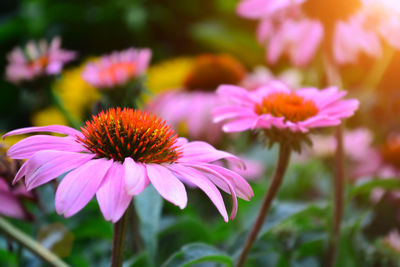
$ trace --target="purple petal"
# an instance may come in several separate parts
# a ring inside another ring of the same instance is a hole
[[[115,223],[120,219],[125,212],[129,205],[132,199],[132,196],[128,195],[125,189],[125,179],[124,175],[125,171],[124,166],[118,162],[114,162],[108,171],[106,175],[102,184],[98,190],[96,195],[101,210],[106,220]]]
[[[53,156],[51,159],[42,165],[31,174],[26,176],[25,182],[28,190],[30,190],[43,184],[63,174],[84,164],[93,158],[96,154],[92,154],[69,152],[60,152],[58,153],[49,153]]]
[[[203,164],[188,164],[190,163],[186,164],[185,163],[186,167],[191,167],[195,169],[200,171],[200,172],[208,174],[210,176],[207,176],[211,181],[225,192],[230,194],[232,198],[232,211],[230,216],[230,220],[236,217],[238,205],[236,191],[231,181],[222,175],[218,172],[210,168],[209,168]]]
[[[1,202],[0,209],[0,215],[3,215],[19,219],[23,219],[26,218],[26,213],[22,206],[21,205],[17,197],[13,195],[11,191],[6,191],[0,190],[0,204]]]
[[[37,127],[28,127],[15,130],[11,131],[7,133],[2,136],[4,138],[8,136],[24,134],[28,133],[39,132],[51,132],[68,135],[73,136],[80,135],[80,132],[70,127],[61,125],[49,125],[51,126]]]
[[[124,167],[125,173],[124,173],[126,188],[128,194],[133,195],[137,195],[141,193],[148,185],[150,181],[148,180],[146,169],[144,165],[140,163],[135,163],[133,159],[129,157],[125,159],[124,163]]]
[[[23,159],[30,158],[35,153],[42,150],[55,150],[75,152],[79,152],[87,150],[83,146],[76,142],[74,138],[68,137],[61,137],[45,135],[34,135],[26,138],[18,142],[14,145],[7,151],[7,155],[11,158],[16,159]]]
[[[70,217],[82,209],[94,196],[101,184],[109,168],[110,168],[114,160],[99,159],[92,160],[67,174],[60,184],[56,193],[55,204],[57,213],[66,215],[64,217]]]
[[[170,170],[160,165],[156,164],[147,164],[146,167],[148,176],[151,182],[160,195],[168,201],[178,206],[182,209],[186,206],[187,202],[187,196],[185,188],[183,184],[172,174]]]
[[[227,152],[221,151],[216,149],[208,143],[200,141],[190,142],[185,144],[181,146],[182,148],[182,157],[178,159],[181,162],[207,162],[205,163],[216,161],[222,159],[226,159],[240,166],[244,167],[244,163],[240,159],[233,155]]]
[[[182,177],[185,180],[187,180],[198,187],[209,197],[216,207],[226,222],[228,221],[228,216],[224,202],[222,197],[219,191],[215,185],[207,178],[198,171],[194,169],[177,164],[173,164],[170,168],[172,170]]]

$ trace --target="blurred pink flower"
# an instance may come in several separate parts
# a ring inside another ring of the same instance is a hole
[[[352,63],[357,61],[359,55],[363,53],[372,57],[380,57],[382,52],[381,41],[382,38],[390,45],[397,49],[400,49],[400,37],[398,33],[400,30],[400,2],[391,0],[364,0],[362,7],[358,12],[346,21],[339,21],[334,33],[334,39],[333,51],[336,62],[340,64]]]
[[[205,92],[197,91],[189,92],[176,90],[165,93],[154,99],[147,107],[148,110],[155,112],[167,120],[168,124],[179,130],[186,132],[190,139],[197,140],[205,140],[215,145],[220,140],[222,133],[221,128],[221,124],[213,123],[211,117],[211,112],[212,108],[219,104],[220,101],[217,95],[213,92]]]
[[[12,188],[6,180],[2,177],[0,177],[0,203],[2,203],[0,206],[0,215],[12,217],[18,219],[26,219],[31,218],[29,214],[22,205],[21,200],[24,198],[30,198],[34,197],[26,190],[26,187],[22,184],[15,188]]]
[[[239,85],[251,91],[255,90],[261,86],[268,84],[271,80],[279,80],[284,83],[286,83],[289,87],[294,88],[298,88],[301,83],[303,78],[301,72],[296,69],[290,69],[283,71],[276,76],[268,69],[262,66],[257,66],[252,72],[248,73]]]
[[[113,52],[112,54],[103,56],[98,60],[87,63],[82,73],[82,78],[91,85],[100,89],[111,89],[123,85],[129,81],[144,74],[149,64],[152,54],[150,49],[138,49],[130,48],[126,50],[118,52]]]
[[[30,190],[66,173],[57,190],[55,199],[56,211],[68,217],[78,212],[96,195],[101,210],[106,220],[118,221],[129,205],[134,195],[140,194],[150,182],[162,197],[183,209],[187,203],[186,191],[182,182],[187,182],[198,187],[206,193],[226,221],[228,221],[228,215],[221,195],[217,187],[232,195],[232,207],[231,220],[235,217],[237,210],[237,197],[249,200],[253,195],[252,189],[242,177],[234,172],[212,163],[223,158],[241,165],[242,163],[238,158],[229,153],[218,150],[204,142],[189,142],[183,138],[177,138],[172,129],[160,119],[141,111],[116,108],[92,117],[80,131],[64,126],[57,125],[41,127],[30,127],[12,131],[2,137],[35,132],[52,132],[68,135],[63,137],[44,135],[36,135],[23,139],[8,150],[8,156],[15,159],[28,158],[17,174],[14,181],[18,181],[25,176],[26,187]]]
[[[191,69],[185,78],[184,83],[181,88],[176,88],[175,90],[163,93],[155,97],[148,105],[146,109],[161,116],[175,129],[185,133],[190,139],[197,140],[203,140],[215,144],[220,140],[222,135],[221,124],[213,124],[211,111],[213,107],[220,104],[220,100],[215,91],[220,84],[238,84],[242,81],[246,74],[246,70],[241,63],[231,56],[226,54],[203,54],[196,57]]]
[[[347,93],[343,91],[339,92],[336,87],[331,87],[323,90],[319,90],[315,88],[304,88],[293,91],[284,83],[277,81],[272,81],[267,85],[261,87],[254,91],[250,92],[240,87],[228,85],[221,85],[217,91],[218,95],[230,103],[215,108],[213,113],[215,122],[226,121],[222,129],[226,132],[238,132],[251,129],[287,129],[292,132],[300,132],[305,133],[314,128],[321,127],[334,126],[340,124],[341,120],[353,115],[359,104],[358,100],[353,99],[349,100],[340,100]]]
[[[372,177],[387,178],[391,178],[400,177],[400,135],[395,134],[387,138],[386,142],[380,149],[371,147],[369,151],[368,151],[363,154],[360,153],[360,156],[357,160],[356,164],[354,164],[353,172],[353,176],[356,178]]]
[[[318,0],[242,0],[237,7],[237,12],[240,16],[251,19],[256,19],[260,21],[257,32],[257,37],[260,43],[267,45],[267,62],[276,63],[282,55],[287,55],[293,65],[303,66],[309,63],[313,58],[321,44],[325,41],[325,46],[331,52],[336,63],[341,64],[355,63],[361,53],[374,57],[381,56],[381,37],[395,48],[400,50],[400,38],[398,34],[400,27],[400,2],[395,0],[376,0],[328,1],[323,4]],[[330,8],[335,9],[330,12]]]
[[[9,63],[6,68],[6,79],[13,83],[19,83],[23,81],[29,81],[39,76],[46,75],[52,75],[60,73],[64,64],[72,60],[76,57],[76,53],[71,51],[64,50],[60,48],[61,44],[61,39],[58,37],[54,37],[49,45],[45,40],[41,40],[37,43],[33,41],[28,42],[24,49],[17,47],[10,52],[7,57]]]
[[[347,157],[354,162],[363,159],[365,155],[370,154],[372,148],[371,146],[373,138],[371,131],[365,128],[359,128],[354,130],[348,131],[344,131],[343,135],[344,151]],[[304,156],[309,157],[326,157],[333,156],[335,152],[336,148],[336,144],[337,140],[333,135],[312,135],[311,139],[313,144],[312,149],[311,148],[304,151]]]

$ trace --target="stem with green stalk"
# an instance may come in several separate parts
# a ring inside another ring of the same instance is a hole
[[[111,267],[121,267],[123,263],[124,250],[125,246],[126,231],[129,218],[129,212],[127,211],[126,210],[124,214],[119,221],[114,224],[113,241],[112,255],[111,262]]]
[[[34,254],[40,258],[49,265],[59,267],[68,267],[68,265],[50,251],[44,247],[39,243],[23,232],[15,227],[2,217],[0,217],[0,232],[2,232],[9,238],[14,240],[23,247],[27,249]]]
[[[253,244],[256,239],[258,234],[261,229],[264,222],[267,218],[267,215],[273,201],[280,187],[284,177],[290,158],[291,150],[289,146],[285,144],[280,144],[279,152],[279,156],[276,168],[274,174],[267,192],[262,203],[261,209],[250,233],[241,252],[238,262],[236,266],[240,267],[244,266],[245,261],[248,254]]]

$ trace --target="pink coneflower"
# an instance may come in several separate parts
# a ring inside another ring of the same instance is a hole
[[[54,37],[49,45],[45,40],[41,40],[37,43],[33,41],[28,42],[24,49],[17,47],[10,52],[7,57],[9,63],[6,69],[6,79],[13,83],[19,83],[25,81],[29,81],[39,76],[46,75],[52,75],[60,73],[64,64],[72,60],[76,57],[76,53],[71,51],[64,50],[60,48],[61,44],[61,39],[58,37]]]
[[[222,134],[221,125],[212,123],[211,112],[212,108],[220,104],[220,99],[216,96],[215,91],[220,84],[228,83],[231,84],[239,84],[245,76],[246,72],[242,64],[232,57],[225,54],[203,54],[195,58],[193,66],[187,75],[181,88],[170,88],[175,89],[159,95],[148,105],[147,109],[160,115],[175,129],[185,129],[188,137],[195,140],[203,140],[215,144],[219,141]]]
[[[57,189],[55,201],[56,211],[68,217],[78,212],[96,195],[101,210],[106,220],[117,222],[126,210],[134,195],[140,194],[150,182],[163,198],[183,209],[187,203],[187,196],[183,182],[194,184],[207,194],[227,222],[228,215],[221,195],[217,187],[232,195],[233,206],[230,218],[234,218],[237,210],[237,197],[249,200],[253,194],[251,188],[241,176],[229,170],[212,163],[223,158],[240,164],[240,160],[231,154],[217,150],[205,142],[189,142],[183,138],[177,138],[172,129],[160,119],[147,113],[127,108],[123,109],[117,108],[102,112],[88,121],[80,131],[64,126],[57,125],[42,127],[30,127],[12,131],[2,137],[33,132],[51,132],[68,135],[63,137],[44,135],[36,135],[24,139],[10,148],[8,154],[12,159],[28,158],[15,177],[15,182],[24,177],[28,189],[33,189],[67,172]]]
[[[84,69],[82,73],[82,78],[91,85],[100,89],[110,89],[121,86],[134,79],[144,74],[149,64],[151,57],[151,49],[138,49],[130,48],[124,51],[114,52],[109,55],[103,55],[100,59],[93,62],[89,62]]]
[[[294,65],[303,66],[309,63],[313,58],[319,47],[323,47],[337,64],[355,63],[361,53],[375,58],[381,55],[381,36],[393,47],[400,49],[400,39],[396,33],[400,30],[400,10],[398,1],[388,0],[329,0],[325,1],[315,0],[302,0],[286,1],[276,0],[244,0],[239,3],[237,11],[240,16],[247,18],[260,20],[257,35],[259,42],[267,46],[267,61],[274,64],[282,55],[286,55]]]
[[[293,91],[288,86],[281,82],[277,81],[272,81],[267,85],[261,87],[254,91],[250,92],[240,87],[228,85],[220,86],[217,92],[221,98],[231,102],[214,110],[214,122],[227,121],[222,128],[227,132],[237,132],[252,129],[269,129],[288,130],[292,132],[308,133],[313,128],[339,125],[342,119],[352,116],[360,103],[356,100],[340,100],[347,93],[343,91],[339,92],[336,87],[331,87],[323,90],[319,90],[315,88],[304,88]]]

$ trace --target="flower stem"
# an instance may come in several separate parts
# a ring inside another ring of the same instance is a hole
[[[111,267],[121,267],[123,263],[123,259],[125,244],[126,230],[128,222],[129,216],[127,211],[126,211],[119,221],[114,224],[113,242],[112,255],[111,263]]]
[[[334,194],[334,209],[333,228],[332,237],[329,245],[328,252],[327,266],[331,267],[335,265],[337,255],[337,251],[340,238],[340,229],[343,211],[343,199],[345,179],[344,178],[344,162],[343,139],[343,129],[341,125],[336,127],[336,135],[335,135],[337,143],[335,157]]]
[[[243,248],[238,262],[236,266],[240,267],[244,266],[245,261],[248,254],[263,224],[267,217],[268,212],[275,197],[278,191],[283,180],[284,175],[288,165],[290,157],[290,147],[282,143],[280,146],[278,162],[270,185],[263,201],[261,209],[250,233],[247,239]]]
[[[40,258],[49,265],[59,267],[65,267],[69,266],[49,250],[48,250],[39,243],[23,232],[15,227],[6,220],[0,216],[0,232],[4,232],[6,236],[14,240],[19,244],[30,251],[34,254]]]

